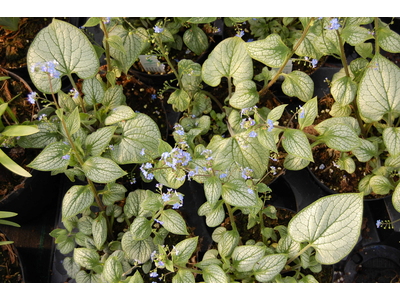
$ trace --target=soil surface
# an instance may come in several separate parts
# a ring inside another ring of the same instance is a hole
[[[6,245],[0,245],[0,283],[22,283],[23,281],[21,268],[18,260],[18,256],[15,248],[13,244]],[[7,241],[7,239],[4,234],[0,232],[0,242]]]

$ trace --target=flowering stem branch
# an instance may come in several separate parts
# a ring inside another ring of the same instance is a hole
[[[105,49],[107,65],[107,72],[110,72],[111,70],[111,64],[110,53],[108,39],[108,33],[106,29],[105,25],[103,21],[101,21],[102,28],[105,36]],[[107,79],[107,87],[110,87],[111,85],[111,84]]]
[[[296,44],[291,52],[286,58],[286,59],[274,77],[269,83],[268,85],[263,87],[259,92],[259,96],[262,96],[266,94],[269,89],[277,80],[281,74],[284,68],[288,62],[290,58],[294,55],[297,49],[303,41],[309,30],[314,19],[314,17],[312,17],[308,23],[301,37]]]
[[[234,219],[233,213],[231,207],[228,203],[224,202],[227,208],[229,214],[229,218],[232,226],[232,230],[237,231],[236,226]]]
[[[156,40],[161,52],[163,56],[166,60],[171,69],[174,73],[178,81],[178,84],[181,89],[182,87],[182,85],[181,80],[178,73],[173,66],[165,49],[163,46],[161,38],[158,36],[154,39]]]
[[[375,17],[375,54],[376,54],[380,52],[378,38],[378,19],[379,18]]]

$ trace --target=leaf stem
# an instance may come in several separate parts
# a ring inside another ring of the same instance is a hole
[[[225,204],[227,208],[229,215],[230,221],[232,226],[232,230],[237,231],[236,225],[235,223],[233,214],[232,209],[230,205],[224,201]]]
[[[302,254],[308,249],[311,247],[311,244],[307,244],[307,246],[306,246],[299,252],[294,257],[287,261],[286,265],[288,265],[298,257]]]

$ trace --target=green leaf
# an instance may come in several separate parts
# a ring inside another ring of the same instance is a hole
[[[313,96],[314,88],[314,83],[312,79],[305,73],[300,71],[294,71],[285,75],[285,79],[282,85],[282,91],[287,95],[291,97],[296,97],[305,102],[307,102]]]
[[[29,167],[42,171],[51,171],[59,169],[62,169],[67,167],[69,163],[69,159],[63,159],[62,156],[69,152],[71,148],[62,142],[57,142],[47,146],[28,166]]]
[[[83,81],[82,87],[82,91],[84,94],[84,101],[89,105],[93,105],[97,103],[102,103],[105,93],[101,83],[99,81],[96,77],[92,77],[94,78],[87,79]]]
[[[352,150],[352,152],[357,158],[360,162],[366,162],[370,160],[371,158],[377,154],[378,149],[377,145],[376,145],[369,141],[364,139],[360,139],[360,143],[361,143],[359,147]]]
[[[103,273],[102,274],[106,280],[110,283],[116,283],[120,282],[123,273],[123,269],[121,264],[115,256],[110,256],[106,261],[104,265]]]
[[[142,240],[147,239],[150,235],[152,231],[152,226],[153,222],[152,220],[148,220],[145,218],[140,216],[136,218],[135,218],[130,227],[130,231],[134,240]]]
[[[336,30],[324,30],[322,35],[316,37],[313,41],[314,46],[319,50],[322,55],[331,55],[335,54],[339,56],[340,56],[341,53],[340,46],[337,34],[336,35]]]
[[[82,267],[91,270],[95,267],[99,265],[100,258],[99,255],[96,250],[92,249],[82,248],[75,248],[74,250],[73,257],[74,261]]]
[[[344,76],[337,80],[332,83],[331,90],[332,95],[337,103],[338,103],[342,106],[344,106],[352,103],[356,95],[357,89],[357,85],[350,77]]]
[[[360,146],[361,142],[356,133],[348,125],[342,124],[333,125],[317,138],[324,141],[328,147],[340,151],[350,151]],[[315,129],[318,130],[316,126]]]
[[[223,221],[225,217],[225,211],[223,205],[223,201],[218,201],[211,209],[209,202],[204,203],[199,209],[199,212],[202,208],[207,211],[205,215],[206,217],[206,223],[208,227],[212,227],[219,226]],[[205,208],[202,207],[205,206]]]
[[[85,141],[87,151],[93,156],[99,156],[105,151],[106,147],[108,147],[110,142],[117,127],[115,126],[111,126],[109,127],[104,127],[99,129],[87,136],[86,140]]]
[[[112,152],[112,157],[118,164],[140,163],[144,163],[149,160],[149,156],[154,159],[159,156],[158,151],[159,144],[161,139],[161,135],[157,125],[151,118],[144,114],[136,113],[135,117],[124,122],[122,126],[122,138],[120,143],[114,146],[114,150]],[[144,156],[140,154],[144,147],[146,155]]]
[[[268,131],[267,128],[260,127],[256,132],[259,143],[268,150],[278,153],[278,152],[275,140],[273,133]]]
[[[191,27],[191,28],[186,30],[183,36],[183,40],[186,46],[197,55],[201,55],[208,47],[208,39],[206,34],[196,25],[192,26]]]
[[[178,65],[178,69],[179,75],[181,78],[182,85],[182,89],[189,93],[193,93],[199,90],[199,85],[200,85],[202,81],[201,74],[201,65],[192,61],[192,60],[187,59],[183,59],[179,61]]]
[[[258,260],[259,261],[264,255],[265,247],[261,246],[249,245],[240,246],[236,247],[232,255],[233,265],[238,272],[248,272],[252,270]]]
[[[129,258],[138,260],[142,263],[143,263],[147,262],[150,258],[152,251],[152,249],[149,243],[149,239],[142,240],[138,241],[134,240],[132,235],[130,232],[126,232],[123,236],[121,242],[122,249]]]
[[[285,129],[283,137],[282,144],[285,150],[290,154],[309,161],[314,161],[313,158],[310,145],[306,136],[302,131],[294,129]]]
[[[268,156],[264,155],[265,150],[258,140],[254,138],[249,139],[245,132],[244,133],[236,134],[234,138],[222,138],[219,136],[214,136],[207,148],[213,151],[214,163],[213,167],[216,169],[223,170],[230,169],[235,162],[244,168],[248,167],[253,170],[253,178],[261,178],[265,173],[268,163]]]
[[[344,124],[351,128],[357,135],[358,136],[361,132],[361,130],[357,121],[354,117],[336,117],[327,119],[315,126],[315,128],[320,134],[321,135],[323,134],[333,126],[337,124]]]
[[[188,270],[184,270],[180,269],[179,270],[176,274],[172,279],[172,283],[195,283],[195,279],[193,273]]]
[[[101,157],[91,157],[81,166],[86,176],[91,180],[98,183],[105,183],[112,182],[121,177],[128,174],[120,168],[115,162],[110,159]]]
[[[98,194],[101,194],[103,198],[102,198],[104,205],[110,205],[114,204],[114,202],[123,200],[125,198],[125,194],[127,190],[122,184],[121,184],[112,183],[107,185],[107,188],[106,188]]]
[[[259,101],[259,96],[257,90],[256,84],[251,80],[243,80],[237,84],[235,88],[235,92],[232,97],[229,101],[230,105],[235,108],[240,109],[252,107]]]
[[[40,131],[36,125],[9,125],[11,126],[6,126],[4,130],[1,133],[2,135],[7,136],[25,136],[37,133]]]
[[[144,283],[143,279],[140,274],[138,270],[137,270],[134,275],[130,278],[129,283]]]
[[[286,263],[287,259],[287,254],[270,254],[272,255],[267,255],[262,258],[255,264],[253,269],[254,271],[255,277],[257,281],[266,283],[267,282],[271,282],[277,274],[278,274],[282,271]]]
[[[294,171],[300,170],[306,167],[310,162],[310,161],[291,154],[288,154],[285,159],[284,164],[284,168]]]
[[[369,184],[372,189],[373,192],[380,195],[383,195],[387,194],[394,188],[389,179],[384,176],[380,175],[375,175],[370,179]]]
[[[196,249],[198,241],[198,237],[192,237],[194,238],[189,238],[182,241],[175,245],[175,248],[178,252],[178,255],[176,255],[177,252],[175,251],[172,252],[172,259],[174,263],[174,264],[185,267],[191,257]]]
[[[102,102],[104,106],[107,110],[111,110],[123,104],[124,97],[125,97],[123,93],[123,87],[119,85],[118,85],[111,87],[106,90],[104,95],[103,102]]]
[[[204,190],[207,201],[210,205],[212,207],[215,205],[221,196],[222,189],[222,185],[221,182],[218,177],[214,176],[212,176],[207,179],[204,184]]]
[[[100,283],[100,274],[88,273],[86,271],[82,270],[76,274],[76,282],[79,283]]]
[[[98,25],[100,23],[101,19],[100,17],[90,17],[87,21],[83,26],[84,27],[92,27]]]
[[[37,34],[28,51],[27,56],[27,60],[28,70],[33,83],[42,92],[47,94],[56,93],[61,89],[61,77],[65,75],[70,75],[75,72],[80,78],[85,79],[90,78],[96,75],[99,69],[99,61],[92,45],[86,36],[75,26],[66,22],[55,19],[53,19],[52,23]],[[38,63],[42,63],[55,60],[60,64],[56,68],[60,73],[60,78],[51,78],[51,87],[47,74],[40,71],[32,72],[30,67]]]
[[[0,149],[0,163],[5,167],[16,174],[26,177],[31,177],[32,175],[23,168],[21,167],[10,158]]]
[[[179,89],[178,89],[171,94],[167,102],[169,104],[173,105],[173,109],[176,111],[184,111],[188,108],[190,101],[190,97],[186,91]]]
[[[168,210],[164,210],[159,220],[163,222],[163,227],[169,231],[175,234],[180,235],[187,235],[188,233],[187,231],[185,222],[181,215],[175,211],[171,209],[166,209]]]
[[[249,188],[246,183],[242,180],[238,179],[234,179],[222,185],[222,197],[225,202],[231,205],[241,207],[249,207],[253,206],[257,204],[257,197],[254,192],[249,194]]]
[[[393,53],[397,53],[400,52],[400,35],[395,32],[389,28],[387,24],[384,23],[379,20],[379,26],[377,30],[376,29],[377,43],[378,41],[380,47],[386,51]]]
[[[300,130],[303,130],[304,128],[313,124],[316,117],[318,113],[318,102],[317,97],[314,97],[314,98],[306,102],[302,109],[304,112],[304,117],[302,118],[299,117],[298,120],[300,126]]]
[[[251,57],[256,60],[259,61],[272,68],[278,68],[282,66],[287,56],[290,52],[290,50],[283,42],[278,34],[270,34],[264,39],[248,43],[245,44],[247,50]]]
[[[80,119],[78,107],[77,106],[74,110],[65,121],[68,132],[71,135],[75,134],[79,129],[80,127]]]
[[[62,215],[63,219],[67,219],[71,217],[76,216],[77,214],[82,212],[91,206],[94,201],[94,195],[91,190],[89,185],[83,186],[78,185],[74,185],[68,190],[63,199],[62,206]]]
[[[72,236],[68,236],[70,237],[65,237],[65,240],[60,241],[57,245],[57,249],[59,250],[61,254],[67,254],[74,250],[76,246],[76,245]]]
[[[316,250],[316,260],[322,264],[333,264],[339,261],[351,252],[357,241],[360,233],[363,213],[363,193],[357,194],[342,194],[326,196],[321,198],[301,211],[289,222],[288,229],[290,235],[292,239],[300,243],[307,242]]]
[[[22,136],[18,141],[18,145],[24,148],[40,148],[40,149],[44,148],[48,145],[56,142],[59,135],[57,131],[57,126],[53,123],[41,122],[37,124],[37,128],[40,130],[36,133],[28,136]]]
[[[398,128],[388,127],[383,130],[382,137],[388,152],[393,156],[396,156],[400,154],[400,128]]]
[[[123,72],[127,75],[129,69],[138,58],[147,43],[145,38],[147,35],[146,31],[142,28],[138,28],[138,32],[130,31],[124,29],[122,25],[117,25],[109,34],[110,38],[114,38],[118,37],[122,43],[116,48],[110,47],[110,55],[116,59],[121,63]]]
[[[106,219],[101,212],[97,218],[93,220],[92,225],[92,230],[94,242],[97,249],[100,250],[103,248],[103,244],[104,244],[107,238],[107,226]]]
[[[218,251],[221,257],[226,258],[230,256],[238,245],[239,243],[240,238],[239,234],[237,230],[229,230],[231,231],[226,231],[222,233],[222,237],[220,239],[218,243]]]
[[[20,19],[19,17],[0,17],[0,27],[1,27],[6,30],[17,31],[19,27],[19,23]]]
[[[399,212],[400,212],[400,185],[397,185],[393,193],[392,198],[392,203],[395,209]]]
[[[312,58],[316,58],[318,60],[320,59],[322,55],[319,50],[319,49],[316,45],[315,47],[314,41],[317,37],[315,33],[309,32],[296,50],[295,54],[301,57],[303,56],[307,56]]]
[[[109,34],[108,38],[105,38],[105,41],[107,41],[110,47],[110,53],[113,49],[114,51],[114,55],[119,52],[126,55],[126,52],[124,48],[122,38],[116,35],[112,35],[113,32],[114,34],[114,30]]]
[[[228,281],[227,275],[225,273],[220,266],[216,265],[207,265],[203,270],[203,277],[205,282],[208,283],[227,283]]]
[[[283,113],[285,109],[288,104],[282,104],[272,109],[268,114],[268,119],[272,120],[273,121],[277,121],[281,118]]]
[[[373,48],[371,43],[360,43],[362,44],[357,44],[355,47],[356,52],[363,58],[365,59],[369,58],[373,58]]]
[[[225,39],[217,45],[208,57],[208,59],[203,63],[202,70],[202,77],[204,82],[209,85],[214,87],[219,85],[222,77],[233,78],[235,87],[240,82],[244,80],[251,80],[253,76],[252,60],[246,50],[244,41],[238,37],[234,37]]]
[[[373,38],[373,35],[369,33],[370,31],[366,28],[361,27],[356,25],[349,25],[351,26],[346,26],[342,31],[341,36],[344,40],[346,42],[353,46],[357,46],[356,45],[364,42],[369,39]]]
[[[337,160],[337,165],[338,165],[340,170],[345,170],[347,173],[352,174],[355,170],[356,166],[354,160],[346,154],[345,154]]]
[[[380,121],[385,114],[390,113],[395,117],[400,114],[400,68],[379,54],[376,54],[370,63],[371,67],[367,69],[360,83],[357,100],[357,105],[360,111],[361,116],[372,121]]]
[[[122,106],[115,107],[111,112],[107,118],[105,120],[105,125],[109,125],[114,124],[121,121],[130,119],[134,118],[136,114],[135,113],[129,106],[121,105]]]
[[[65,257],[65,258],[62,264],[64,268],[67,272],[68,276],[72,278],[75,278],[77,273],[80,271],[81,267],[74,261],[72,257]]]

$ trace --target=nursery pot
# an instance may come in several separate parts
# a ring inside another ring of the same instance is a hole
[[[382,283],[399,282],[400,266],[400,251],[392,247],[384,245],[370,245],[368,246],[353,252],[347,259],[344,269],[343,281],[347,283],[356,283],[365,282],[374,283],[372,282]]]
[[[24,270],[20,257],[14,244],[9,244],[5,245],[0,245],[0,283],[23,283],[25,279]],[[5,241],[11,241],[0,229],[0,242]]]

